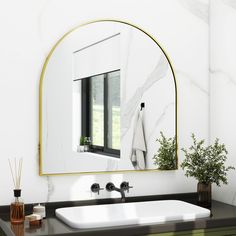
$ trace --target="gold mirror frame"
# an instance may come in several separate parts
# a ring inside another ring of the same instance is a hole
[[[39,96],[39,175],[42,176],[55,176],[70,175],[93,174],[112,174],[130,172],[143,172],[166,171],[173,171],[171,170],[161,170],[157,169],[141,170],[126,170],[112,171],[90,172],[82,172],[64,173],[60,173],[48,174],[42,173],[42,102],[43,84],[44,76],[47,65],[54,51],[64,38],[79,28],[84,26],[90,24],[98,22],[115,22],[125,24],[133,27],[141,31],[154,41],[164,54],[170,66],[172,73],[174,81],[175,89],[175,128],[176,150],[176,161],[177,165],[176,166],[177,168],[172,170],[177,170],[178,168],[178,131],[177,124],[178,124],[177,120],[178,116],[177,117],[178,112],[177,101],[177,84],[175,75],[173,67],[171,62],[167,54],[163,48],[157,41],[154,37],[141,28],[131,23],[122,20],[112,19],[98,19],[100,20],[96,20],[87,22],[75,27],[71,30],[64,34],[56,43],[52,48],[45,60],[40,77]]]

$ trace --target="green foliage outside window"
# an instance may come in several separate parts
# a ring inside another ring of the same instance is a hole
[[[80,139],[80,146],[83,146],[84,144],[85,137],[83,136],[81,136]]]

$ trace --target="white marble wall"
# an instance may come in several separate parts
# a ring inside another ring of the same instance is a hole
[[[161,172],[150,172],[100,175],[83,175],[52,177],[39,177],[38,171],[38,96],[39,78],[43,63],[52,45],[66,32],[74,26],[86,21],[101,18],[111,18],[124,20],[135,24],[145,29],[155,37],[165,49],[171,60],[176,73],[178,88],[178,131],[179,147],[188,146],[190,142],[190,135],[193,131],[199,138],[209,139],[209,107],[208,70],[209,66],[208,49],[208,0],[105,0],[95,1],[89,0],[85,1],[79,0],[39,0],[33,1],[27,0],[1,1],[0,16],[1,40],[0,53],[0,105],[1,109],[0,124],[0,155],[1,159],[0,172],[0,205],[9,204],[12,197],[12,184],[7,159],[14,157],[24,157],[24,162],[22,186],[25,202],[34,202],[72,200],[112,197],[117,197],[117,193],[109,193],[102,191],[99,196],[92,195],[89,190],[91,184],[96,181],[103,186],[109,181],[119,184],[123,179],[128,181],[135,187],[130,191],[129,196],[185,192],[195,191],[196,181],[185,177],[182,170]],[[179,161],[183,159],[183,154],[179,151]]]
[[[236,0],[210,0],[210,7],[210,66],[210,112],[211,134],[210,136],[212,143],[217,136],[226,146],[229,153],[228,156],[228,160],[227,164],[236,166],[236,147],[235,143],[236,119],[236,108],[235,104],[236,98],[236,62],[235,58],[236,52]],[[213,195],[215,199],[231,204],[236,205],[236,171],[231,171],[228,175],[229,185],[224,185],[220,188],[214,187]]]

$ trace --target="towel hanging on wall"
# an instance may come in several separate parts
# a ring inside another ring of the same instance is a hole
[[[144,132],[143,123],[143,110],[141,110],[138,115],[138,119],[135,127],[134,128],[134,133],[132,150],[131,161],[134,166],[138,169],[142,170],[145,169],[146,165],[145,158],[146,148],[146,144]]]

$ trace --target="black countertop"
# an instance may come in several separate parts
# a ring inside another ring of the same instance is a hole
[[[99,200],[72,202],[47,203],[47,218],[43,220],[42,226],[39,228],[30,228],[26,221],[25,224],[12,226],[7,218],[7,212],[8,206],[0,207],[0,218],[4,219],[4,221],[0,221],[0,225],[9,236],[14,235],[10,231],[14,231],[17,236],[41,235],[66,235],[95,236],[111,236],[120,235],[124,236],[129,235],[135,236],[152,234],[156,233],[181,231],[199,229],[207,229],[212,228],[236,226],[236,207],[216,201],[212,201],[211,216],[207,218],[198,219],[194,221],[173,221],[163,224],[155,224],[137,225],[113,227],[86,229],[73,229],[62,222],[55,217],[55,209],[61,207],[84,205],[89,205],[109,203],[118,203],[119,199],[105,199]],[[138,197],[127,198],[127,202],[140,201],[170,199],[179,200],[183,200],[188,202],[195,203],[196,197],[196,193],[191,193],[187,194],[180,194],[156,196]],[[32,206],[27,205],[25,210],[29,211]]]

